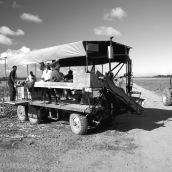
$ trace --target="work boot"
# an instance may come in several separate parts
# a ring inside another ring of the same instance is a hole
[[[47,104],[51,104],[52,102],[50,97],[46,103]]]

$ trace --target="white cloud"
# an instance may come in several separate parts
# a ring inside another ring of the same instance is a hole
[[[0,34],[6,35],[17,36],[24,35],[24,31],[20,29],[19,29],[16,31],[11,30],[10,28],[6,26],[2,26],[1,28],[0,26]]]
[[[4,57],[21,56],[25,54],[30,52],[30,48],[24,46],[22,47],[21,48],[17,50],[9,49],[2,53],[0,55],[1,58]]]
[[[18,9],[22,8],[21,4],[20,6],[16,1],[13,1],[12,6],[12,8],[17,9]]]
[[[35,15],[27,13],[22,13],[24,14],[21,14],[20,18],[23,20],[30,21],[28,22],[41,23],[43,20],[37,15]]]
[[[112,20],[116,18],[121,19],[125,17],[126,16],[127,16],[126,12],[120,7],[118,7],[113,9],[109,12],[111,13],[108,13],[104,14],[104,20]]]
[[[24,46],[18,50],[22,51],[20,52],[26,53],[30,52],[30,48]]]
[[[117,30],[112,27],[109,27],[101,26],[96,28],[95,27],[94,32],[97,36],[98,35],[113,36],[118,37],[116,36],[121,36],[121,33]]]
[[[0,44],[8,45],[12,45],[13,42],[12,39],[4,35],[0,34]]]

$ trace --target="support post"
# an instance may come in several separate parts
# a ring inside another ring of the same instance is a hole
[[[27,67],[27,76],[29,72],[28,71],[28,64]]]
[[[6,61],[7,57],[5,57],[5,76],[6,86],[7,88],[7,72]]]
[[[102,75],[104,71],[103,70],[103,63],[102,66]]]
[[[132,70],[132,63],[131,59],[129,59],[126,64],[126,75],[127,73],[126,82],[126,91],[129,96],[130,94],[130,93],[132,89],[131,79],[132,73],[131,74]]]
[[[88,70],[88,44],[86,42],[86,70],[85,68],[87,74]]]
[[[35,64],[35,78],[36,76],[36,62]]]

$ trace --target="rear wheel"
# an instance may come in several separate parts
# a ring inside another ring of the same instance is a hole
[[[73,112],[70,116],[70,123],[71,129],[73,133],[83,135],[81,134],[86,134],[88,129],[88,121],[86,117],[82,115],[74,113]]]
[[[163,89],[162,100],[162,101],[165,106],[169,106],[172,105],[172,90],[170,89],[165,89],[164,91]]]
[[[23,122],[27,120],[28,118],[28,116],[26,106],[19,105],[17,108],[17,115],[19,120]]]

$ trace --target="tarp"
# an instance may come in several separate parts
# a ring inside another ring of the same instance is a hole
[[[7,63],[9,66],[18,65],[24,65],[28,64],[39,63],[54,60],[59,60],[61,66],[82,66],[86,65],[86,57],[88,57],[89,64],[104,64],[109,62],[109,60],[107,56],[107,48],[110,44],[110,41],[78,41],[80,42],[76,42],[57,46],[31,51],[31,52],[7,57]],[[125,62],[125,61],[128,57],[130,47],[114,42],[113,43],[114,55],[114,59],[111,60],[114,61]]]

